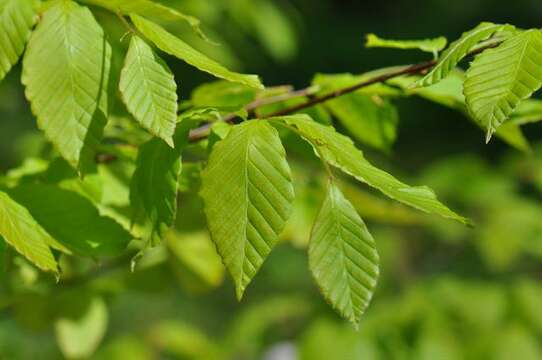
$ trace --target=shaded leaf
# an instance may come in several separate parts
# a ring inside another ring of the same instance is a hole
[[[344,196],[336,185],[330,181],[326,197],[313,227],[309,247],[309,263],[311,271],[324,296],[339,313],[354,324],[358,324],[373,295],[379,273],[379,259],[374,241],[366,226],[350,202]]]
[[[229,81],[241,83],[254,88],[261,89],[263,86],[257,76],[241,74],[230,71],[223,66],[199,52],[160,26],[138,15],[132,14],[131,18],[138,30],[161,50],[182,60],[195,67],[212,75]]]
[[[221,256],[235,283],[238,298],[242,297],[246,287],[252,279],[278,240],[278,236],[283,229],[290,214],[294,196],[289,167],[285,158],[285,153],[276,130],[266,122],[254,120],[233,127],[226,138],[215,145],[207,166],[202,175],[202,184],[201,195],[204,201],[209,230]]]
[[[130,200],[135,212],[135,219],[143,218],[149,221],[150,229],[149,237],[154,244],[159,243],[160,239],[173,224],[176,216],[177,208],[177,197],[179,177],[182,169],[181,154],[188,142],[188,134],[190,129],[199,122],[187,120],[180,123],[174,137],[174,149],[158,139],[153,139],[141,146],[137,160],[136,169],[133,175],[130,187]]]
[[[8,192],[13,199],[24,206],[39,224],[61,244],[70,251],[85,256],[96,256],[117,255],[125,249],[128,243],[132,239],[131,235],[112,219],[100,215],[98,211],[89,200],[74,192],[65,190],[52,185],[30,184],[16,187]]]
[[[22,81],[26,87],[26,95],[30,102],[33,112],[37,117],[39,127],[44,130],[46,135],[54,144],[64,158],[73,166],[83,172],[94,164],[94,149],[98,143],[106,122],[107,106],[107,88],[109,77],[111,49],[104,36],[104,32],[87,8],[78,5],[72,1],[57,1],[45,12],[41,21],[31,38],[24,58]]]
[[[134,35],[131,40],[123,69],[120,78],[119,88],[125,104],[130,112],[141,125],[155,135],[159,137],[172,147],[174,146],[172,137],[174,136],[178,108],[177,87],[173,75],[165,62],[157,56],[149,45],[142,39]]]

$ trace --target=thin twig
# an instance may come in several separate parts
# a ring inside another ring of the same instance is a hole
[[[263,119],[272,117],[289,115],[336,98],[349,94],[361,89],[378,83],[382,83],[400,76],[412,74],[418,74],[431,69],[437,64],[437,60],[432,60],[412,65],[380,75],[351,86],[317,97],[310,99],[303,103],[292,106],[258,118]],[[196,129],[190,132],[189,138],[191,142],[195,142],[205,138],[209,135],[210,128],[209,124]],[[473,56],[478,54],[487,49],[497,47],[502,41],[496,39],[495,41],[479,47],[469,53],[468,56]],[[310,87],[292,92],[298,94],[303,94],[312,88]],[[226,118],[234,117],[235,119],[235,115],[231,114]],[[261,104],[255,107],[266,105],[268,104]],[[255,111],[255,108],[250,109]]]

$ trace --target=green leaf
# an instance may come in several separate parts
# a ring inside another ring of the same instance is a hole
[[[223,66],[199,52],[160,26],[136,14],[132,14],[131,18],[138,30],[161,50],[184,61],[193,66],[203,71],[215,76],[229,81],[236,82],[261,90],[263,86],[257,76],[236,73],[229,70]]]
[[[35,4],[35,0],[2,0],[0,3],[0,82],[11,69],[14,64],[16,64],[23,52],[26,44],[30,37],[31,32],[38,18],[34,8]]]
[[[22,80],[26,87],[26,95],[30,102],[33,112],[37,117],[39,127],[44,130],[46,135],[54,144],[65,159],[82,173],[94,164],[94,149],[98,143],[105,125],[107,116],[107,88],[109,77],[111,49],[104,36],[104,32],[87,8],[78,5],[72,1],[58,0],[46,11],[31,38],[24,58]]]
[[[181,122],[174,136],[174,149],[158,139],[153,139],[146,143],[140,148],[135,171],[133,175],[130,187],[130,199],[135,212],[135,219],[142,217],[150,221],[150,238],[153,244],[157,244],[166,231],[173,225],[177,210],[177,201],[178,183],[182,168],[181,154],[188,142],[188,134],[190,129],[195,126],[198,122],[188,120]]]
[[[318,215],[312,230],[309,248],[309,263],[311,271],[324,296],[341,315],[353,323],[358,324],[373,295],[376,286],[379,273],[379,259],[374,240],[363,221],[359,216],[353,206],[344,196],[334,182],[330,181],[326,197]]]
[[[112,219],[100,215],[98,211],[89,200],[74,192],[65,190],[52,185],[30,184],[16,187],[8,192],[9,196],[26,208],[36,221],[61,244],[71,252],[85,256],[98,256],[117,255],[125,249],[132,237],[128,232]]]
[[[461,112],[470,120],[483,130],[483,127],[471,117],[467,110],[463,93],[463,85],[465,78],[465,72],[455,69],[443,80],[431,86],[420,88],[412,88],[410,85],[422,77],[416,76],[411,76],[392,79],[388,83],[401,87],[407,95],[416,95],[436,103]],[[497,129],[496,136],[511,146],[521,151],[528,153],[532,150],[521,129],[516,123],[514,117],[514,121],[507,122]],[[514,114],[521,113],[520,108],[529,101],[535,100],[529,100],[519,105],[520,106]]]
[[[371,48],[387,48],[406,49],[404,50],[413,49],[417,49],[422,51],[431,53],[437,55],[440,51],[446,47],[447,43],[447,39],[444,37],[440,37],[432,39],[412,40],[392,40],[379,38],[377,35],[371,33],[366,36],[366,47]]]
[[[16,202],[4,192],[0,192],[0,235],[21,254],[38,267],[45,271],[49,271],[58,272],[58,268],[57,263],[48,244],[55,242],[46,231],[41,227],[27,210]]]
[[[480,42],[487,39],[498,31],[511,31],[515,28],[510,25],[500,25],[487,22],[483,22],[473,29],[462,34],[460,38],[451,44],[442,54],[439,58],[438,62],[434,68],[425,76],[417,82],[417,86],[427,86],[435,84],[447,76],[468,53]]]
[[[124,101],[129,111],[143,127],[162,139],[173,148],[173,137],[177,120],[178,103],[177,88],[173,75],[165,62],[156,55],[152,49],[144,40],[137,36],[132,36],[124,67],[121,73],[119,88]]]
[[[153,18],[160,20],[175,22],[179,20],[187,22],[200,37],[206,40],[206,37],[200,27],[200,20],[192,16],[187,15],[175,9],[166,6],[154,1],[146,0],[82,0],[83,2],[105,8],[113,12],[120,12],[121,14],[128,15],[132,13]]]
[[[55,324],[55,331],[58,344],[62,352],[67,358],[72,359],[88,358],[95,352],[102,340],[107,330],[108,316],[106,305],[103,299],[96,297],[91,300],[88,305],[83,314],[78,318],[64,317],[58,319]]]
[[[360,181],[378,189],[391,198],[423,211],[459,221],[465,224],[470,224],[469,220],[455,213],[439,201],[433,191],[427,187],[412,187],[403,183],[387,173],[375,167],[366,160],[362,152],[355,147],[351,139],[336,132],[334,128],[316,123],[310,117],[303,115],[295,115],[268,119],[269,121],[282,123],[291,126],[312,145],[323,160],[336,167]]]
[[[248,104],[255,100],[256,96],[256,92],[254,89],[241,84],[228,82],[228,81],[219,80],[213,82],[205,83],[197,87],[191,94],[191,101],[194,106],[201,107],[232,108],[236,110],[241,109]]]
[[[383,99],[375,95],[371,96],[356,93],[345,95],[327,102],[326,106],[355,139],[360,141],[379,150],[388,151],[390,150],[397,137],[397,127],[399,118],[397,110],[389,100]]]
[[[517,125],[523,125],[542,121],[542,100],[534,99],[528,99],[519,104],[517,108],[514,112],[511,117],[510,122]],[[509,123],[503,124],[505,125]]]
[[[207,166],[202,175],[202,186],[201,195],[204,201],[204,208],[212,238],[216,245],[224,263],[232,276],[236,286],[237,297],[241,298],[246,288],[278,240],[287,220],[290,216],[294,194],[290,171],[277,131],[266,122],[253,120],[233,127],[226,138],[215,145]]]
[[[504,41],[501,45],[494,49],[490,49],[477,56],[467,72],[464,87],[464,91],[467,107],[475,120],[487,130],[487,142],[501,124],[507,120],[522,100],[529,98],[533,93],[542,87],[542,34],[540,30],[529,30],[520,33]]]

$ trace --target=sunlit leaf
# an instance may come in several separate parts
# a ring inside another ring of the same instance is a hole
[[[174,146],[172,137],[175,131],[178,107],[177,88],[173,75],[167,66],[144,40],[134,35],[131,40],[124,67],[121,73],[119,87],[124,101],[129,111],[141,125],[155,135],[159,137],[172,147]]]
[[[209,162],[202,175],[202,186],[201,195],[204,201],[209,230],[221,256],[235,283],[238,298],[242,297],[244,291],[278,240],[278,236],[283,229],[290,214],[294,195],[290,172],[277,131],[266,122],[253,120],[243,123],[234,127],[225,139],[216,144],[209,158]]]
[[[28,49],[24,57],[22,81],[26,87],[26,96],[30,101],[33,113],[37,116],[39,126],[69,163],[83,172],[94,163],[94,150],[100,138],[106,122],[107,106],[107,88],[109,77],[111,50],[105,39],[103,30],[88,9],[71,1],[57,0],[44,14],[28,45]]]
[[[37,20],[37,15],[35,11],[36,0],[4,0],[0,2],[0,82],[11,69],[13,65],[17,63],[31,34],[31,31]]]
[[[447,39],[444,37],[440,37],[432,39],[412,40],[393,40],[385,39],[381,38],[376,35],[371,33],[366,36],[366,47],[371,48],[385,48],[408,49],[417,49],[422,51],[431,53],[435,55],[447,46]]]
[[[495,49],[490,49],[477,56],[467,72],[467,76],[464,86],[464,92],[468,109],[476,121],[482,125],[487,131],[487,137],[488,141],[497,128],[509,118],[521,101],[529,97],[542,86],[542,32],[538,30],[529,30],[518,34],[505,41]]]
[[[353,323],[357,325],[362,315],[369,304],[375,289],[379,272],[379,259],[374,240],[364,223],[352,205],[344,196],[334,182],[330,181],[326,197],[314,224],[309,245],[309,262],[311,271],[324,296],[341,315]]]
[[[462,34],[460,38],[451,44],[442,54],[439,58],[438,62],[432,70],[417,83],[420,86],[428,86],[437,83],[448,75],[457,65],[479,42],[488,38],[497,32],[502,30],[507,31],[512,31],[515,27],[508,25],[500,25],[487,22],[483,22],[473,29]]]
[[[305,115],[295,115],[268,119],[274,122],[284,123],[294,128],[314,147],[318,154],[325,161],[336,167],[360,181],[378,189],[391,198],[423,211],[459,221],[468,225],[468,220],[452,211],[438,200],[434,192],[429,187],[411,187],[401,182],[391,175],[375,167],[366,160],[361,151],[357,149],[349,138],[336,132],[332,127],[325,126],[317,123]]]
[[[201,70],[215,76],[229,81],[236,82],[258,89],[264,88],[257,76],[241,74],[233,72],[196,50],[177,37],[170,33],[162,27],[138,15],[132,14],[131,18],[138,30],[147,38],[151,41],[161,50],[180,59]]]
[[[42,228],[25,208],[17,203],[4,192],[0,192],[0,234],[8,244],[14,247],[17,251],[42,270],[49,271],[58,272],[57,263],[50,249],[48,244],[54,242],[48,233]]]

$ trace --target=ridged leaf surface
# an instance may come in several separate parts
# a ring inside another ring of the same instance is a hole
[[[73,166],[82,171],[94,162],[93,150],[101,137],[106,121],[107,107],[107,86],[109,79],[111,49],[104,36],[104,32],[88,9],[68,0],[57,0],[48,8],[31,38],[24,58],[22,80],[26,88],[26,95],[37,118],[39,126],[53,143],[64,158]]]
[[[253,120],[233,127],[226,138],[216,143],[210,156],[208,164],[202,175],[202,186],[201,195],[204,201],[204,207],[211,235],[223,260],[235,283],[238,298],[242,297],[245,289],[277,242],[291,211],[294,194],[289,166],[285,158],[285,151],[276,130],[265,121]]]
[[[424,186],[414,187],[405,184],[386,172],[374,166],[366,159],[361,151],[355,147],[351,139],[336,132],[333,127],[322,125],[314,121],[306,115],[295,115],[268,119],[272,121],[284,123],[292,127],[314,146],[318,154],[325,161],[357,179],[381,191],[386,195],[391,198],[423,211],[459,221],[463,223],[469,223],[467,219],[456,214],[438,200],[434,192],[429,188]]]
[[[457,65],[472,49],[476,45],[480,42],[488,38],[498,31],[503,30],[512,30],[514,26],[495,24],[487,22],[483,22],[473,29],[462,34],[462,36],[457,40],[451,43],[449,47],[445,50],[439,58],[438,62],[434,68],[425,76],[416,83],[420,86],[429,86],[435,84],[447,76]]]
[[[2,80],[11,69],[14,64],[18,61],[30,36],[31,31],[37,20],[37,15],[34,9],[35,0],[2,0],[0,3],[0,80]]]
[[[132,115],[143,127],[162,139],[169,145],[173,147],[173,136],[176,124],[178,107],[177,86],[172,73],[165,63],[156,55],[152,49],[144,40],[137,36],[133,36],[126,57],[124,67],[121,73],[119,88],[124,102]]]
[[[241,74],[233,72],[196,50],[180,39],[167,31],[162,27],[136,14],[132,14],[131,18],[137,28],[145,37],[151,41],[161,50],[184,61],[197,68],[212,75],[229,81],[241,83],[251,87],[260,89],[264,87],[256,75],[251,75]]]
[[[542,32],[536,29],[522,32],[508,39],[496,48],[487,50],[476,57],[468,71],[464,87],[464,91],[467,107],[470,113],[474,118],[487,132],[487,142],[500,125],[508,119],[523,99],[529,98],[533,93],[542,87]]]
[[[36,221],[30,214],[27,209],[16,202],[4,192],[0,192],[0,235],[21,254],[38,267],[43,270],[57,272],[59,268],[48,244],[55,241],[50,236]]]
[[[311,271],[324,296],[339,313],[354,324],[358,324],[373,295],[379,273],[379,259],[374,240],[363,221],[357,213],[353,206],[343,195],[340,190],[334,183],[330,182],[326,197],[318,215],[312,231],[309,247],[309,263]]]

